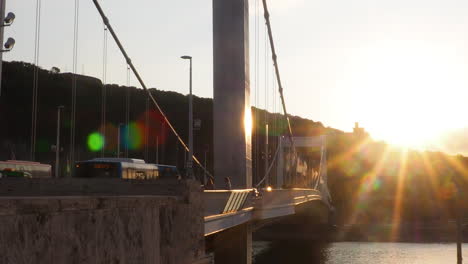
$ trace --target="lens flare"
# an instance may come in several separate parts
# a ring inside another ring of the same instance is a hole
[[[93,133],[88,136],[87,144],[89,150],[95,152],[99,151],[103,148],[104,144],[104,138],[100,133],[96,132]]]
[[[153,110],[151,110],[141,114],[137,121],[138,126],[140,133],[141,139],[141,145],[146,145],[150,147],[156,147],[156,145],[160,145],[165,144],[168,134],[170,134],[169,130],[170,130],[169,126],[165,123],[164,119],[161,114]]]
[[[374,191],[377,191],[381,188],[382,182],[378,177],[377,180],[376,178],[373,184],[373,187],[372,187]]]
[[[144,125],[136,123],[137,122],[132,122],[123,131],[124,135],[123,140],[125,141],[124,144],[129,147],[128,148],[132,150],[136,150],[140,148],[143,144],[144,132]]]
[[[361,180],[360,186],[355,195],[353,199],[355,202],[355,207],[353,211],[350,219],[349,224],[355,224],[358,218],[361,213],[366,207],[367,200],[371,190],[373,190],[374,184],[378,178],[378,175],[383,171],[385,163],[389,154],[388,148],[386,148],[378,160],[374,167],[363,176]],[[357,150],[362,149],[369,141],[365,141],[355,146],[352,152],[347,152],[346,155],[342,155],[334,160],[335,164],[339,161],[343,161],[352,155],[358,152]],[[377,181],[377,187],[379,184]]]
[[[400,167],[397,180],[397,184],[394,203],[392,221],[393,225],[391,235],[391,241],[395,241],[400,231],[401,218],[402,214],[402,208],[404,196],[404,187],[405,179],[407,174],[408,158],[408,152],[404,151],[401,155],[400,163]]]

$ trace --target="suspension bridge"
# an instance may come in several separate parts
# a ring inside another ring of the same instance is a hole
[[[10,230],[0,228],[1,237],[8,237],[15,242],[9,246],[1,240],[4,263],[27,263],[21,256],[20,246],[29,251],[40,245],[49,249],[35,255],[42,263],[47,260],[72,258],[83,264],[92,257],[99,263],[112,259],[122,263],[129,259],[122,245],[127,245],[132,238],[141,237],[142,243],[136,263],[208,263],[212,261],[206,256],[203,241],[213,240],[214,262],[219,263],[251,263],[252,232],[283,217],[314,210],[319,212],[313,220],[326,225],[332,205],[327,185],[327,161],[326,136],[310,137],[294,137],[286,106],[267,0],[262,1],[265,26],[265,56],[271,56],[271,68],[264,70],[266,79],[275,79],[265,81],[265,109],[269,99],[276,105],[277,100],[281,110],[286,133],[278,136],[269,144],[268,131],[262,147],[256,138],[256,146],[252,146],[252,137],[260,136],[252,133],[252,119],[257,120],[258,116],[252,117],[251,106],[249,40],[249,2],[245,0],[213,1],[213,127],[213,169],[212,173],[193,153],[193,143],[186,144],[155,96],[150,91],[125,48],[126,39],[121,39],[110,21],[122,18],[108,16],[97,0],[92,0],[98,15],[102,18],[103,42],[100,134],[104,139],[110,134],[107,128],[107,57],[109,40],[116,44],[126,64],[126,85],[130,86],[131,73],[146,93],[145,106],[148,114],[150,108],[160,114],[163,126],[167,127],[187,154],[186,173],[181,179],[142,182],[134,181],[112,181],[101,179],[75,179],[72,172],[59,178],[58,172],[53,179],[32,179],[22,181],[3,179],[0,183],[0,226],[12,225],[12,216],[22,223],[32,223],[31,231],[47,236],[58,251],[51,249],[38,239],[28,241],[12,237],[12,232],[25,233],[24,229],[17,225]],[[80,88],[77,81],[80,0],[75,0],[74,13],[70,127],[69,164],[76,164],[76,132],[77,92]],[[36,66],[32,86],[32,105],[30,151],[30,161],[37,161],[36,145],[37,117],[38,110],[39,74]],[[34,64],[39,66],[41,23],[41,0],[37,0],[36,9],[35,45],[34,50]],[[256,104],[260,101],[258,54],[260,39],[256,33],[255,44],[254,91]],[[131,93],[128,88],[125,97],[125,116],[122,117],[126,135],[130,134]],[[115,227],[104,234],[98,228],[86,229],[97,221],[102,226]],[[114,232],[123,236],[103,245],[98,244]],[[192,167],[192,161],[208,178],[195,177]],[[68,252],[72,244],[79,256],[59,254],[60,249]],[[307,154],[314,148],[320,158],[313,162]],[[5,17],[5,0],[2,0],[0,16],[2,22]],[[131,158],[127,142],[121,158]],[[105,142],[99,152],[99,157],[107,157]],[[91,244],[94,250],[83,249],[79,241]],[[142,213],[142,220],[130,221],[135,213]],[[278,120],[266,120],[265,131]],[[255,33],[260,31],[260,19],[255,19]],[[81,223],[83,227],[70,228],[70,223]],[[156,251],[150,246],[153,242],[160,245]],[[189,129],[192,134],[193,121],[190,115]],[[151,136],[147,131],[144,142],[148,143]],[[119,135],[117,158],[121,156]],[[144,158],[148,158],[148,146],[145,145]],[[260,160],[264,161],[264,167],[259,171]],[[105,247],[119,244],[112,250]],[[148,128],[149,117],[147,113],[145,119]],[[84,211],[91,213],[85,217],[81,215]],[[157,228],[151,228],[153,222],[158,223]],[[260,12],[260,6],[256,5],[255,12]],[[134,232],[134,236],[126,236],[128,232]],[[61,226],[63,231],[56,231],[57,226]],[[124,224],[116,227],[115,221]],[[101,249],[108,253],[97,254]],[[257,152],[252,156],[253,147]],[[154,208],[148,212],[144,208]]]

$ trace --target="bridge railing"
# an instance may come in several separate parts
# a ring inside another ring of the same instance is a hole
[[[205,216],[209,216],[229,213],[236,212],[245,208],[251,207],[253,199],[252,198],[256,196],[256,189],[243,189],[241,190],[205,190],[203,196],[205,207]]]

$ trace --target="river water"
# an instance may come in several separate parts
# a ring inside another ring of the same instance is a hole
[[[337,243],[321,244],[306,242],[263,242],[254,242],[254,264],[275,263],[308,264],[341,264],[345,263],[354,264],[366,264],[370,263],[389,264],[437,264],[456,263],[456,245],[451,243],[443,244],[399,243],[379,243],[357,242],[341,242]],[[464,263],[468,263],[468,244],[463,244],[463,255]]]

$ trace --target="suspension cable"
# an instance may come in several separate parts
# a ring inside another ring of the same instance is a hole
[[[94,3],[104,23],[107,27],[113,38],[119,48],[127,63],[142,87],[147,93],[149,97],[154,105],[158,110],[164,119],[164,124],[167,124],[171,130],[177,138],[179,142],[184,148],[186,152],[189,152],[189,149],[186,144],[177,132],[173,125],[170,122],[166,115],[149,90],[139,74],[135,67],[116,34],[109,22],[109,19],[105,15],[105,14],[97,0],[93,0],[93,4]],[[214,179],[213,175],[205,168],[197,158],[193,154],[192,158],[197,164],[201,168],[204,170],[211,179]]]
[[[255,187],[256,188],[257,188],[265,181],[269,174],[274,164],[275,163],[280,150],[280,146],[278,145],[276,149],[275,154],[271,163],[269,166],[268,170],[265,173],[264,177],[259,181]]]
[[[41,0],[36,1],[36,13],[35,34],[35,38],[34,61],[33,77],[32,106],[31,129],[31,142],[30,157],[31,161],[35,161],[35,154],[37,126],[37,101],[39,73],[39,66],[40,44],[40,39],[41,17]]]
[[[284,114],[284,117],[288,126],[288,137],[290,141],[291,146],[290,147],[290,154],[292,157],[292,170],[290,170],[290,175],[287,177],[292,180],[292,184],[296,183],[295,171],[297,170],[297,162],[298,157],[293,138],[293,135],[290,121],[289,116],[287,112],[286,105],[283,92],[283,88],[281,80],[276,51],[274,43],[273,37],[270,20],[270,16],[266,0],[262,0],[264,11],[264,17],[266,22],[270,44],[273,62],[275,70],[279,93]]]
[[[126,113],[125,117],[126,127],[125,153],[125,157],[128,158],[129,152],[129,146],[131,137],[130,134],[130,86],[130,68],[127,64],[126,70],[127,68],[127,78],[126,97]]]
[[[101,135],[104,137],[102,138],[106,139],[106,93],[107,71],[107,56],[108,42],[107,40],[108,36],[108,32],[107,27],[105,24],[103,27],[104,31],[103,32],[103,71],[102,82],[101,103]],[[106,145],[106,140],[105,140],[101,150],[101,157],[104,157]]]
[[[264,123],[263,125],[265,130],[264,141],[264,168],[265,166],[264,174],[268,171],[269,166],[268,161],[269,146],[268,145],[269,136],[268,134],[269,130],[268,109],[269,109],[268,104],[269,86],[269,82],[268,73],[269,75],[268,58],[269,54],[268,49],[268,41],[267,30],[265,26],[264,41],[264,92],[265,90],[264,99],[265,97],[264,104],[265,111],[264,114]],[[265,174],[267,178],[265,178],[265,184],[269,185],[269,179],[268,174]]]
[[[147,162],[149,159],[149,98],[147,97],[145,101],[145,140],[145,144],[144,157]]]
[[[265,121],[264,119],[265,124],[268,124],[267,116],[268,110],[268,96],[269,92],[268,90],[269,86],[268,71],[269,69],[268,64],[269,66],[268,59],[269,54],[268,49],[268,38],[266,30],[266,28],[265,27],[264,44],[264,65],[265,69],[264,70],[264,85],[265,97],[264,95],[265,101],[264,100],[265,108],[265,116],[264,114]]]
[[[273,141],[272,148],[270,149],[276,149],[279,145],[279,138],[278,134],[279,128],[278,129],[277,106],[277,101],[279,98],[276,93],[277,92],[276,87],[275,77],[274,73],[274,69],[272,67],[272,72],[271,76],[272,80],[272,92],[273,112],[273,118],[272,122],[273,130],[272,129],[274,137],[275,135],[276,140]]]
[[[76,115],[76,101],[77,79],[76,73],[77,71],[78,49],[79,12],[79,0],[75,0],[74,26],[73,53],[73,67],[72,72],[73,70],[72,79],[72,99],[71,106],[72,104],[71,114],[71,126],[70,147],[70,163],[74,167],[75,157],[75,137]]]
[[[287,112],[284,96],[283,92],[283,88],[280,75],[279,68],[277,60],[277,56],[273,38],[270,20],[270,15],[268,9],[266,0],[262,0],[263,4],[264,11],[264,15],[266,22],[272,55],[273,62],[275,69],[276,76],[278,87],[284,114],[288,127],[289,138],[291,142],[291,146],[294,150],[294,146],[292,130],[288,113]]]
[[[260,83],[259,79],[260,73],[260,27],[259,14],[260,7],[259,9],[260,4],[259,0],[256,0],[255,5],[255,13],[256,11],[255,19],[256,17],[255,24],[255,81],[255,85],[254,92],[255,96],[254,101],[255,110],[254,115],[254,128],[255,134],[254,132],[255,150],[255,155],[254,157],[256,166],[255,167],[255,178],[257,178],[259,174],[260,147],[259,140],[259,131],[258,127],[259,113],[258,108],[259,110],[259,97]]]

